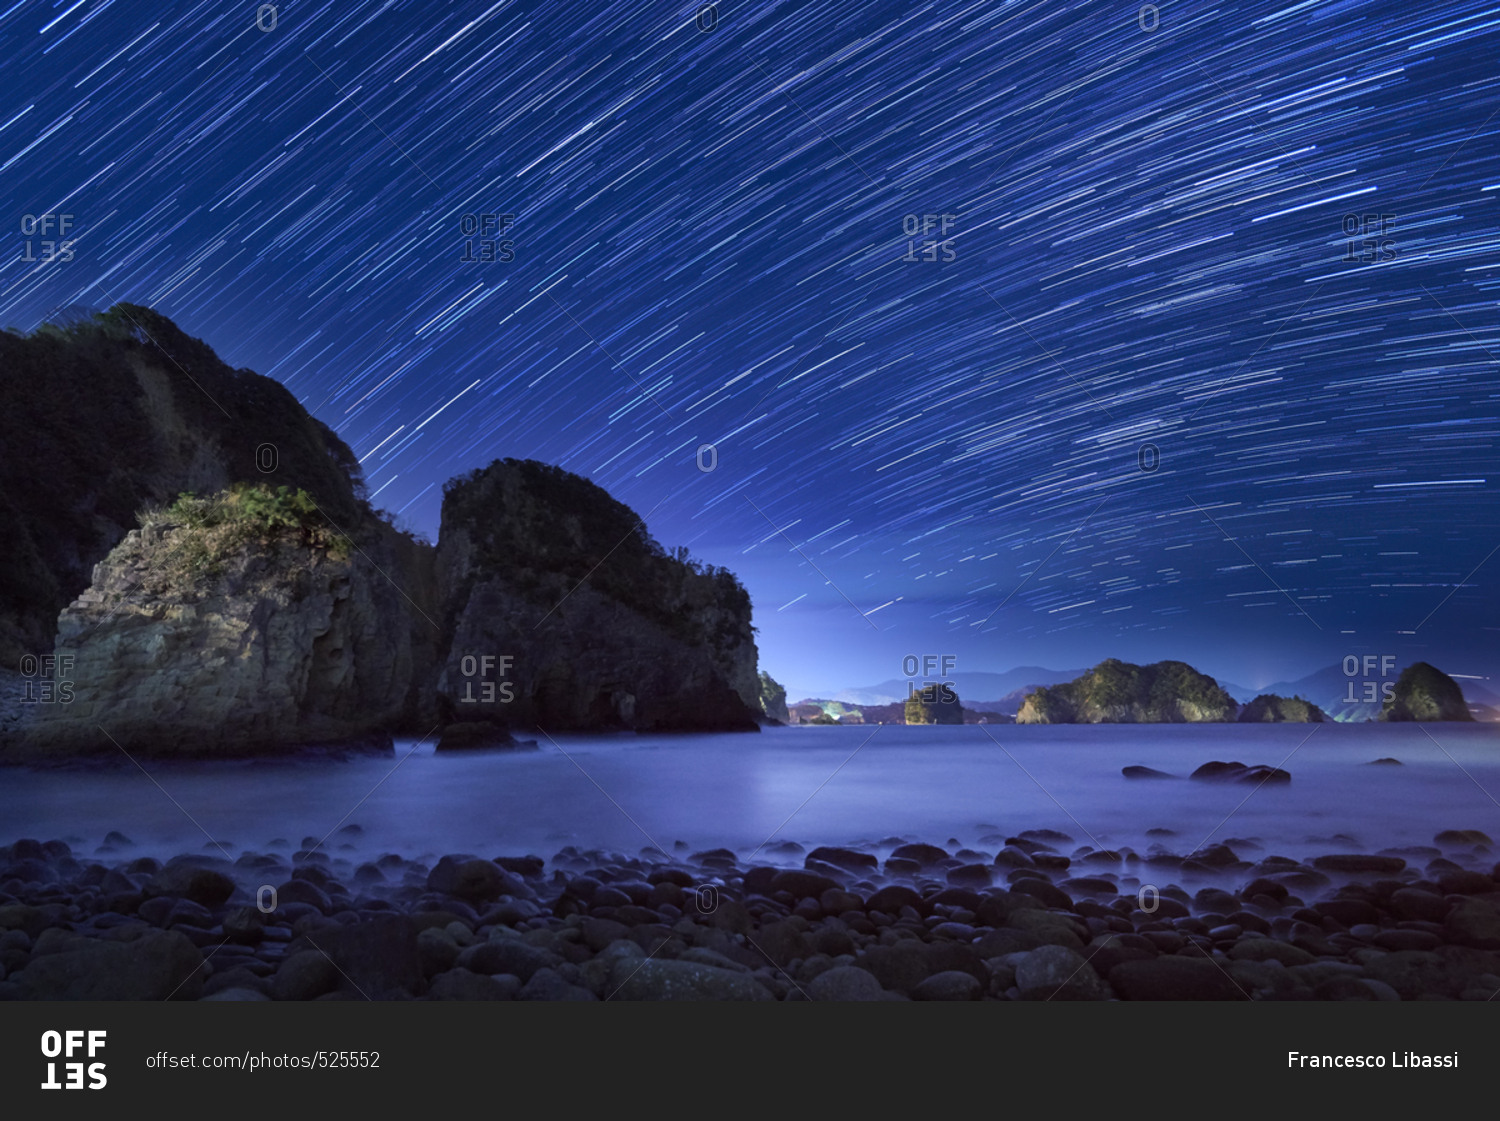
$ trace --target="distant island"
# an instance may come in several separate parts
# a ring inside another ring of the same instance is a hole
[[[1227,723],[1318,723],[1342,721],[1473,720],[1472,710],[1486,711],[1486,706],[1466,703],[1462,689],[1455,680],[1424,661],[1413,664],[1385,686],[1389,696],[1383,708],[1340,706],[1337,717],[1300,693],[1289,696],[1267,690],[1240,704],[1224,685],[1181,660],[1138,665],[1111,658],[1067,681],[1017,691],[993,701],[967,702],[958,706],[959,718],[947,713],[940,719],[928,703],[903,702],[858,704],[840,700],[810,699],[788,706],[786,723],[808,725],[868,724]],[[848,692],[880,696],[887,686]],[[1040,676],[1053,672],[1028,666],[1019,672]],[[972,673],[967,677],[1004,679],[1005,675]],[[1320,687],[1326,674],[1321,672],[1311,680]],[[1342,681],[1352,681],[1336,667]]]
[[[1150,723],[1225,722],[1234,720],[1238,706],[1233,699],[1214,679],[1179,661],[1165,661],[1142,666],[1109,658],[1073,681],[1036,690],[1027,696],[1016,718],[1017,724],[1076,723]]]
[[[1027,695],[1015,720],[1019,724],[1071,723],[1326,722],[1331,718],[1321,707],[1299,696],[1287,697],[1272,693],[1261,694],[1241,707],[1217,681],[1180,661],[1165,661],[1142,666],[1110,658],[1074,680],[1036,690]],[[1423,661],[1408,667],[1393,685],[1393,693],[1378,716],[1381,721],[1473,721],[1460,686],[1450,677]]]
[[[1378,720],[1391,722],[1418,721],[1470,721],[1474,720],[1457,681],[1425,662],[1417,662],[1403,670],[1395,685],[1393,695],[1383,704]]]
[[[904,717],[906,725],[960,725],[964,723],[964,711],[958,697],[952,690],[940,685],[930,685],[919,691],[913,689],[904,703]]]
[[[1242,707],[1237,718],[1239,722],[1306,722],[1321,723],[1327,721],[1327,716],[1318,706],[1299,697],[1288,698],[1273,694],[1261,694]]]

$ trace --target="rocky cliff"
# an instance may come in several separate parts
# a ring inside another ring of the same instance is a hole
[[[670,556],[652,539],[635,513],[587,480],[546,464],[508,459],[450,482],[445,488],[437,566],[444,609],[442,650],[434,684],[441,721],[480,720],[547,731],[612,727],[639,730],[758,729],[760,687],[749,597],[730,572],[691,563],[683,550]]]
[[[1452,678],[1425,662],[1417,662],[1403,670],[1395,685],[1392,697],[1386,701],[1378,717],[1382,721],[1402,722],[1409,721],[1472,721],[1473,717],[1469,710],[1460,687]]]
[[[23,731],[25,749],[42,754],[218,755],[260,753],[319,743],[390,749],[390,731],[410,723],[421,706],[416,682],[435,645],[435,629],[390,577],[398,574],[417,589],[419,545],[374,520],[353,526],[351,540],[319,519],[306,494],[260,488],[244,488],[209,499],[187,499],[143,515],[141,524],[95,568],[92,586],[61,614],[56,649],[58,674],[72,685],[68,703],[34,703]]]
[[[1218,722],[1234,720],[1237,708],[1235,701],[1211,678],[1178,661],[1165,661],[1142,666],[1109,659],[1071,682],[1039,689],[1027,696],[1015,720],[1019,724],[1054,723],[1139,723]]]
[[[46,326],[30,334],[0,331],[0,518],[8,537],[0,555],[0,664],[13,669],[24,655],[40,657],[52,651],[58,613],[89,586],[93,568],[135,525],[139,509],[172,501],[180,492],[213,493],[241,481],[305,488],[332,518],[346,526],[360,515],[362,487],[354,454],[331,430],[307,413],[283,385],[244,369],[230,369],[209,347],[149,308],[123,304],[63,328]]]
[[[509,726],[583,730],[759,728],[760,692],[749,597],[732,574],[665,553],[630,510],[584,479],[539,463],[504,460],[447,486],[441,550],[397,531],[368,506],[357,462],[348,448],[273,381],[221,364],[211,350],[147,309],[124,305],[71,327],[0,336],[0,514],[10,516],[11,545],[0,556],[0,749],[10,759],[84,752],[208,755],[247,754],[310,745],[380,746],[396,731],[442,732],[445,748],[511,743]]]

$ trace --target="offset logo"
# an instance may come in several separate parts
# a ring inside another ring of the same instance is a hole
[[[458,699],[460,703],[508,703],[514,699],[513,683],[500,680],[497,697],[497,682],[489,679],[498,662],[498,678],[505,679],[514,660],[512,655],[497,656],[486,654],[477,657],[467,653],[460,660],[460,670],[464,679],[464,695]],[[480,688],[477,696],[474,688],[477,683]]]
[[[514,223],[515,214],[487,212],[483,213],[465,213],[461,219],[461,232],[465,238],[463,255],[458,259],[463,263],[509,263],[515,260],[515,242],[505,236]],[[477,256],[474,249],[477,243],[478,249]]]
[[[916,678],[920,666],[923,676],[930,679],[939,669],[944,680],[924,680],[922,688],[918,691],[915,680],[909,680],[908,700],[915,697],[928,704],[952,703],[957,700],[954,683],[946,678],[956,665],[956,655],[944,654],[939,655],[927,654],[919,658],[914,653],[903,657],[902,668],[903,675],[909,678]]]
[[[41,1052],[47,1060],[47,1077],[40,1087],[45,1090],[100,1090],[107,1085],[104,1061],[97,1061],[86,1064],[81,1056],[94,1060],[106,1044],[106,1030],[68,1030],[64,1032],[49,1029],[41,1035]],[[59,1065],[62,1069],[63,1081],[58,1080]],[[72,1061],[56,1062],[61,1057]]]
[[[1344,703],[1378,703],[1393,700],[1396,682],[1390,679],[1395,670],[1396,657],[1392,655],[1378,655],[1380,679],[1371,679],[1371,675],[1376,667],[1377,655],[1365,655],[1362,659],[1352,654],[1345,657],[1342,664],[1343,672],[1349,678]],[[1355,696],[1356,679],[1363,669],[1362,696]]]

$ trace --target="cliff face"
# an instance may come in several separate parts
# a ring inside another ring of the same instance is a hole
[[[0,331],[0,520],[8,537],[0,555],[0,665],[14,667],[22,656],[50,653],[59,612],[88,587],[93,569],[134,525],[141,507],[168,502],[182,492],[211,493],[241,481],[306,488],[332,517],[346,527],[358,516],[360,483],[354,454],[328,428],[307,413],[283,385],[248,370],[232,370],[205,344],[186,335],[169,320],[147,308],[124,304],[67,328],[45,327],[29,335]]]
[[[1326,722],[1327,716],[1318,706],[1299,697],[1288,698],[1273,694],[1261,694],[1245,705],[1238,715],[1238,722]]]
[[[749,597],[730,573],[691,564],[682,552],[670,557],[649,537],[636,514],[585,479],[534,461],[503,460],[447,484],[436,568],[444,607],[444,635],[434,685],[440,721],[482,721],[555,730],[613,727],[639,730],[756,729],[760,690]]]
[[[172,510],[151,514],[95,568],[93,585],[60,616],[56,654],[73,686],[71,702],[31,705],[23,746],[42,755],[89,752],[164,755],[250,754],[314,743],[390,747],[390,730],[409,722],[417,710],[416,671],[431,655],[433,630],[385,575],[411,577],[415,545],[386,527],[368,524],[357,531],[358,547],[312,523],[287,526],[243,517],[233,497],[178,503]]]
[[[1452,678],[1425,662],[1417,662],[1406,668],[1397,680],[1392,698],[1385,702],[1378,719],[1382,721],[1472,721],[1473,717],[1469,710],[1460,687]]]
[[[1167,661],[1141,666],[1109,659],[1071,682],[1039,689],[1026,697],[1016,718],[1018,724],[1049,723],[1145,723],[1218,722],[1234,720],[1237,706],[1233,699],[1210,677],[1181,662]]]

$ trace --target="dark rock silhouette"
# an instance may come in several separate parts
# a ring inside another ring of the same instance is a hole
[[[1290,772],[1266,765],[1247,766],[1238,762],[1213,761],[1200,766],[1190,776],[1193,780],[1261,784],[1285,784],[1291,781]]]
[[[1132,765],[1122,768],[1122,775],[1129,779],[1173,779],[1177,776],[1148,767],[1139,765]]]

